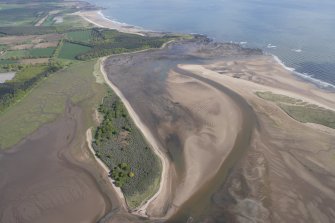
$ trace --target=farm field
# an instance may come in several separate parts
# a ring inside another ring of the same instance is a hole
[[[86,30],[72,31],[67,33],[66,36],[69,40],[76,41],[78,41],[88,43],[90,42],[92,38],[91,31],[90,29]]]
[[[35,48],[20,50],[10,50],[8,51],[2,56],[0,58],[5,59],[9,59],[13,58],[17,59],[26,58],[42,58],[51,57],[55,49],[55,47],[49,47],[45,48]]]
[[[18,62],[16,60],[12,60],[0,59],[0,65],[12,64],[16,64]]]
[[[81,45],[68,42],[64,42],[64,43],[61,49],[59,54],[59,58],[64,59],[72,60],[76,60],[76,56],[82,53],[88,52],[91,48],[86,46]]]

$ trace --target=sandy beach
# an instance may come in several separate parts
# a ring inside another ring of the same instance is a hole
[[[150,31],[146,30],[145,30],[141,28],[133,26],[120,23],[109,19],[104,16],[101,12],[102,11],[81,11],[73,14],[78,15],[80,16],[85,20],[94,25],[98,27],[113,29],[117,30],[121,32],[135,34],[142,35],[146,35],[144,34]]]

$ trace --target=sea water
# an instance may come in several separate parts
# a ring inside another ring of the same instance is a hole
[[[297,73],[322,86],[335,85],[335,0],[205,0],[108,0],[87,0],[92,3],[107,8],[102,12],[107,18],[152,30],[204,34],[217,41],[235,42],[247,47],[257,47],[268,53],[275,55],[288,67],[294,68]]]

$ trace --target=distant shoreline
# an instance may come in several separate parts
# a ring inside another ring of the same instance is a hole
[[[143,28],[137,26],[124,23],[117,21],[112,20],[108,18],[103,14],[102,10],[97,10],[95,11],[79,12],[78,14],[84,19],[89,22],[99,27],[115,29],[121,32],[136,34],[141,35],[145,35],[149,33],[160,33],[151,30],[147,30]],[[310,75],[297,72],[295,69],[287,66],[285,64],[278,56],[274,54],[269,54],[274,57],[275,60],[287,70],[291,72],[296,76],[300,78],[304,81],[306,81],[315,85],[319,88],[324,90],[335,91],[335,85],[314,77]],[[242,46],[247,42],[236,43]],[[270,53],[263,52],[265,55]]]
[[[113,29],[117,30],[121,32],[135,34],[144,36],[146,32],[151,32],[138,27],[123,24],[109,19],[104,16],[101,11],[102,10],[96,10],[94,11],[80,11],[73,14],[78,15],[88,22],[93,24],[97,26],[97,27]]]

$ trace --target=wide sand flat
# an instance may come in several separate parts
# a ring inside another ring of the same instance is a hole
[[[235,61],[223,61],[204,66],[196,65],[180,65],[179,67],[200,76],[210,79],[228,87],[238,93],[246,99],[256,112],[260,127],[255,131],[250,149],[229,177],[224,186],[217,195],[232,199],[232,203],[223,199],[218,203],[225,209],[224,214],[218,214],[214,206],[209,219],[216,215],[240,222],[247,222],[251,219],[262,222],[331,222],[334,218],[335,190],[334,185],[335,161],[334,157],[335,149],[335,131],[326,127],[314,124],[304,124],[294,120],[273,103],[258,98],[254,93],[258,91],[269,91],[293,97],[331,109],[335,110],[335,94],[323,91],[308,83],[299,80],[278,64],[271,57],[263,56],[258,58]],[[246,195],[245,191],[249,191]]]
[[[77,165],[71,154],[71,147],[73,151],[77,151],[76,159],[87,160],[82,152],[78,153],[78,129],[81,127],[80,120],[82,118],[80,109],[69,105],[65,114],[53,123],[46,125],[14,148],[9,152],[0,156],[0,165],[2,170],[0,188],[1,192],[0,207],[0,221],[8,223],[15,222],[30,222],[34,223],[43,222],[92,222],[96,221],[104,215],[111,205],[95,181],[94,176],[81,165]],[[77,150],[72,148],[77,146]]]
[[[171,71],[167,80],[167,89],[173,101],[188,109],[189,115],[198,120],[198,124],[197,128],[191,129],[188,132],[180,133],[182,136],[181,140],[184,141],[184,147],[183,154],[185,165],[185,173],[176,189],[176,196],[172,203],[174,207],[178,207],[189,198],[207,181],[214,176],[227,156],[233,148],[237,133],[240,131],[242,118],[238,107],[231,98],[209,85],[193,78],[184,76],[175,72]]]

